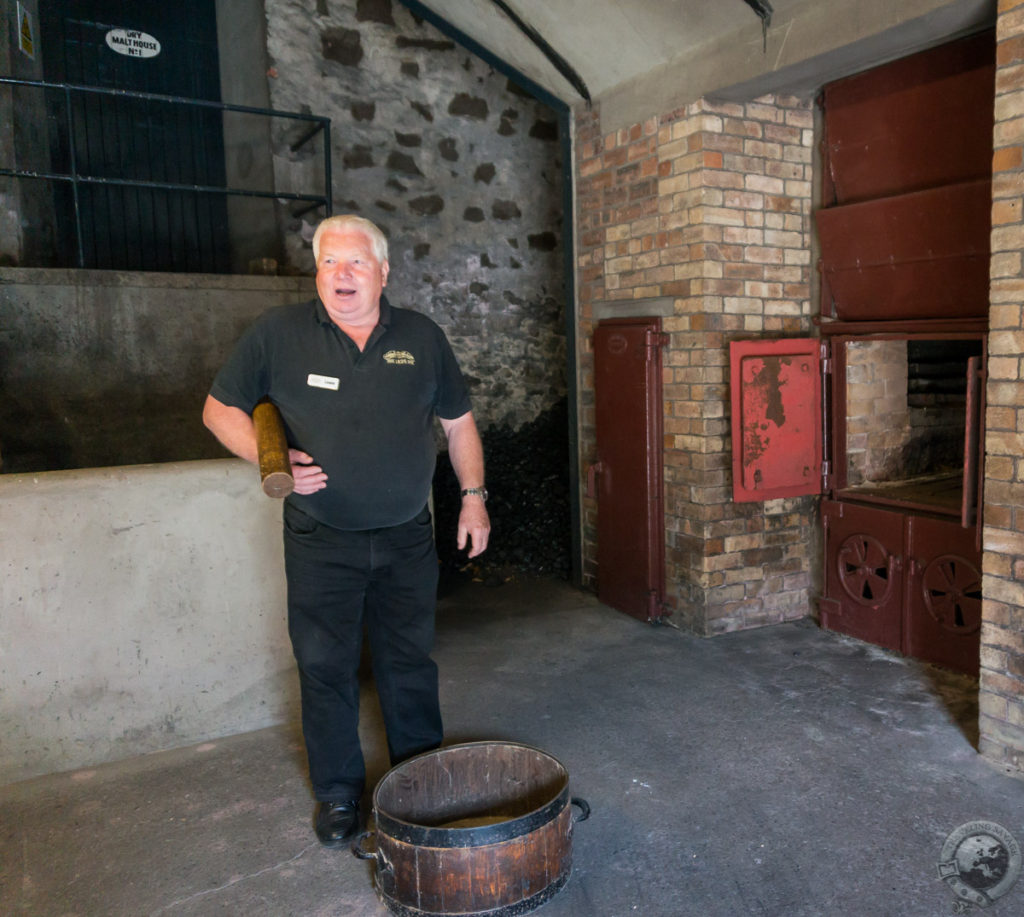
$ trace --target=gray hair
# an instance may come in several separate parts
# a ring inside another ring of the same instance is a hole
[[[388,260],[388,240],[378,226],[368,219],[352,214],[345,214],[326,218],[318,225],[312,240],[312,246],[315,264],[319,264],[319,255],[320,239],[323,233],[331,231],[338,232],[348,230],[357,230],[362,232],[370,239],[374,255],[378,261],[383,262]]]

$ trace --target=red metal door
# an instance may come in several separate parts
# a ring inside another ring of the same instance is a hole
[[[896,651],[902,651],[904,516],[895,512],[856,504],[822,500],[822,514],[825,530],[825,596],[820,603],[821,622],[823,626]]]
[[[822,511],[825,528],[825,595],[819,604],[823,626],[911,656],[973,675],[979,671],[981,607],[980,555],[972,528],[965,528],[956,521],[892,511],[849,503],[823,500]]]
[[[982,585],[980,552],[977,548],[973,529],[966,528],[954,521],[911,516],[907,521],[907,544],[908,570],[903,652],[908,655],[976,676],[979,670]]]
[[[733,475],[733,494],[736,501],[755,501],[820,493],[822,480],[822,416],[819,340],[803,339],[734,341],[730,344]]]
[[[994,33],[987,31],[828,84],[822,92],[824,127],[822,207],[816,212],[821,258],[823,315],[851,321],[987,316],[988,306],[991,191],[991,141],[996,45]],[[955,132],[955,142],[935,143],[945,129]]]
[[[979,667],[981,601],[980,546],[977,541],[981,500],[985,368],[983,355],[966,359],[963,497],[954,510],[943,503],[918,504],[912,490],[896,488],[881,492],[846,487],[847,402],[845,384],[833,387],[831,440],[838,477],[825,493],[842,499],[822,499],[824,534],[824,592],[819,605],[822,626],[918,658],[975,675]],[[818,492],[822,456],[821,411],[818,340],[800,339],[776,341],[743,341],[731,343],[732,422],[734,497],[738,502]],[[848,339],[841,337],[833,354],[835,377],[845,381],[848,369],[843,346]]]
[[[661,618],[664,587],[664,530],[662,492],[662,400],[661,396],[660,319],[610,319],[599,323],[594,338],[597,462],[588,472],[588,493],[598,499],[597,551],[599,600],[610,606],[645,621]]]

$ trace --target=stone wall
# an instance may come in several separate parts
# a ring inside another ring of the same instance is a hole
[[[980,751],[996,762],[1024,771],[1024,489],[1024,250],[1024,199],[1020,180],[1024,147],[1024,0],[999,0],[993,176],[991,295],[986,424],[986,461],[984,497],[983,614],[981,638]]]
[[[355,212],[376,222],[389,236],[391,268],[388,293],[393,303],[422,310],[444,327],[472,384],[475,414],[483,427],[502,423],[517,427],[555,404],[566,393],[560,144],[557,115],[398,3],[387,0],[286,0],[267,4],[271,101],[276,109],[311,112],[332,118],[334,213]],[[275,137],[277,189],[314,185],[320,160],[314,150],[289,151],[289,133]],[[292,270],[313,270],[310,241],[316,217],[291,218],[284,216],[285,249]]]
[[[427,313],[446,329],[470,383],[479,426],[521,428],[566,398],[565,286],[562,241],[562,185],[558,117],[462,48],[391,0],[219,0],[218,13],[222,58],[232,102],[264,104],[267,85],[271,107],[332,117],[335,212],[355,211],[376,221],[390,237],[392,268],[388,291],[393,302]],[[0,351],[9,355],[0,383],[7,407],[0,414],[0,440],[6,440],[7,470],[33,471],[208,457],[222,452],[199,423],[200,402],[219,363],[210,363],[209,353],[222,356],[265,300],[253,301],[232,312],[234,297],[215,295],[226,285],[214,276],[153,274],[151,279],[113,272],[83,272],[73,279],[0,278],[0,303],[14,315],[0,331]],[[232,240],[236,271],[258,253],[281,261],[282,284],[308,289],[314,214],[292,218],[278,203],[283,252],[264,230],[275,221],[262,200],[232,202],[232,224],[252,230]],[[29,266],[50,263],[30,254],[48,245],[45,228],[54,226],[16,185],[0,181],[0,263]],[[289,145],[306,126],[280,119],[271,139],[277,190],[308,192],[322,182],[323,152],[310,143],[293,153]],[[229,129],[228,164],[233,181],[262,185],[258,129]],[[163,310],[167,286],[197,291],[198,325],[188,327],[185,312]],[[39,129],[26,100],[0,90],[0,112],[15,110],[26,128]],[[244,41],[232,31],[265,17],[268,62],[251,50],[261,30],[243,27]],[[0,61],[17,53],[11,46],[12,14],[0,36]],[[70,328],[89,346],[52,350]],[[50,308],[58,337],[41,335],[38,319]],[[60,387],[38,380],[59,362]],[[39,298],[52,283],[61,289],[50,305]],[[17,236],[23,225],[32,225],[32,241]],[[57,312],[67,296],[80,307]],[[109,410],[116,393],[121,411]]]
[[[768,97],[745,104],[713,104],[703,100],[613,133],[602,132],[599,108],[577,114],[578,272],[580,308],[581,442],[584,467],[594,460],[593,358],[589,344],[596,303],[672,296],[675,315],[662,320],[671,340],[663,355],[666,570],[667,603],[688,628],[702,635],[776,622],[808,614],[816,532],[814,498],[736,504],[732,499],[728,388],[728,342],[736,338],[805,335],[811,330],[810,261],[813,120],[810,99]],[[596,503],[584,501],[584,573],[590,583],[596,578]]]

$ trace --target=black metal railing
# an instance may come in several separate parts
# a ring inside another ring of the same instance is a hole
[[[331,214],[331,162],[330,119],[322,116],[152,93],[0,76],[0,84],[38,89],[44,92],[44,109],[55,130],[49,138],[46,153],[49,165],[56,163],[57,168],[23,169],[0,166],[0,176],[50,182],[69,189],[74,226],[74,248],[78,267],[98,266],[87,262],[83,221],[83,197],[88,209],[95,188],[134,190],[138,193],[167,194],[185,197],[208,196],[225,201],[230,197],[260,198],[305,204],[290,211],[295,218],[322,206],[325,217]],[[223,159],[223,125],[212,156],[206,150],[199,155],[187,147],[198,119],[220,117],[227,112],[308,123],[308,130],[297,132],[288,146],[293,154],[322,134],[323,193],[308,193],[228,186]],[[178,136],[172,142],[187,145],[180,157],[185,163],[184,169],[164,169],[162,178],[126,176],[125,158],[140,161],[150,156],[158,160],[161,151],[149,148],[168,145],[176,130]],[[113,123],[120,131],[151,129],[146,151],[141,153],[114,148],[98,166],[103,156],[95,150],[112,142],[103,136]],[[176,125],[169,120],[154,131],[152,107],[162,105],[199,112],[191,122],[186,119]],[[123,110],[93,111],[92,133],[87,137],[81,122],[87,119],[92,99],[109,100]],[[215,161],[219,150],[220,164],[195,167],[197,159]],[[131,236],[131,227],[118,229]]]

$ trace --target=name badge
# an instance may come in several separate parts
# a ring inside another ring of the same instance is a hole
[[[331,377],[313,373],[310,373],[307,378],[307,384],[312,387],[336,391],[339,389],[340,380],[336,377]]]

